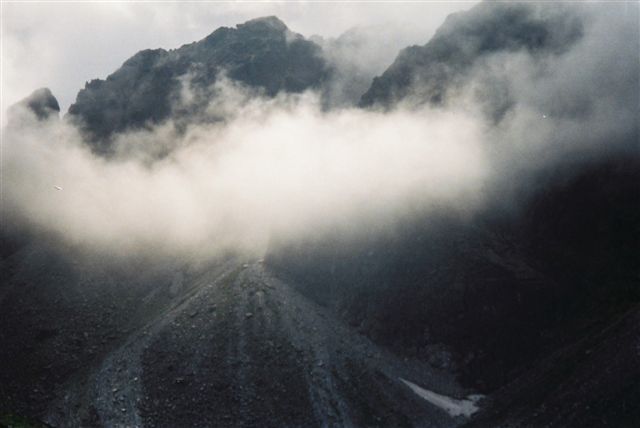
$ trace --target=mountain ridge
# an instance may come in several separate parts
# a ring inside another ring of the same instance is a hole
[[[537,55],[558,55],[573,45],[582,35],[582,22],[573,12],[560,6],[543,8],[527,3],[502,3],[482,2],[469,10],[449,15],[430,40],[424,45],[407,47],[400,52],[391,66],[381,75],[375,78],[367,92],[362,95],[358,106],[389,108],[403,100],[416,105],[424,104],[441,105],[445,102],[450,90],[465,81],[475,65],[484,59],[502,52],[515,52],[521,50]],[[501,115],[508,106],[493,106],[496,115]]]
[[[112,150],[111,137],[119,132],[145,128],[171,118],[177,121],[189,121],[191,117],[196,117],[204,111],[212,96],[211,87],[223,74],[232,80],[259,90],[271,98],[281,92],[297,93],[319,85],[327,76],[328,71],[318,46],[300,35],[292,32],[278,18],[271,16],[250,20],[233,28],[220,27],[202,40],[184,45],[174,50],[154,49],[140,51],[124,62],[122,66],[104,80],[95,79],[87,83],[69,109],[67,117],[84,132],[96,152],[107,154]],[[177,112],[174,106],[182,104],[180,90],[185,86],[198,94]],[[189,80],[180,80],[187,75]]]

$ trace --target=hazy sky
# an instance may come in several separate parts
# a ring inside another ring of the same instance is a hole
[[[476,2],[389,2],[385,3],[361,2],[210,2],[53,2],[27,3],[18,1],[2,3],[2,111],[37,88],[45,86],[51,89],[65,111],[85,82],[94,78],[104,78],[119,67],[125,60],[140,50],[148,48],[175,48],[204,37],[220,26],[231,26],[259,16],[277,15],[293,30],[306,36],[317,34],[326,37],[334,37],[355,26],[391,24],[415,36],[415,43],[424,44],[449,13],[470,8]]]

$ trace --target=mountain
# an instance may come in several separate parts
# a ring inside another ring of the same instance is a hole
[[[227,257],[197,267],[178,259],[167,263],[152,263],[139,256],[112,260],[86,253],[45,234],[3,228],[1,244],[0,329],[0,422],[8,415],[25,415],[53,426],[424,426],[428,427],[561,426],[598,426],[603,419],[628,428],[637,420],[638,376],[637,344],[640,297],[638,286],[640,160],[602,164],[569,181],[557,180],[534,197],[520,214],[488,212],[469,220],[447,213],[404,224],[392,237],[369,236],[356,242],[332,235],[291,247],[275,245],[264,260]],[[485,394],[472,418],[457,416],[422,398],[405,381],[458,403],[472,403],[478,393]]]
[[[579,10],[566,6],[484,2],[468,11],[450,16],[427,45],[406,48],[361,98],[361,108],[391,109],[402,104],[444,106],[470,85],[479,85],[481,97],[491,93],[485,113],[492,131],[510,124],[507,112],[530,107],[535,118],[518,136],[526,143],[531,134],[547,142],[538,157],[593,137],[599,148],[582,157],[567,148],[555,162],[509,165],[508,173],[517,178],[488,192],[482,206],[470,213],[441,208],[396,218],[392,234],[375,230],[356,238],[337,232],[316,230],[311,239],[279,242],[273,238],[264,259],[230,255],[199,263],[180,259],[158,262],[139,255],[93,255],[41,230],[5,223],[0,235],[0,426],[20,415],[54,426],[254,426],[595,427],[600,426],[635,427],[640,419],[640,367],[638,351],[640,312],[640,153],[638,149],[638,78],[624,66],[638,58],[619,58],[614,66],[625,71],[574,86],[576,73],[590,72],[571,63],[556,86],[533,85],[532,94],[513,93],[510,79],[500,79],[487,89],[478,75],[517,57],[548,71],[584,40],[586,21]],[[138,53],[107,79],[89,82],[68,113],[100,154],[109,154],[117,133],[171,120],[178,126],[215,118],[206,111],[225,77],[266,96],[312,89],[338,91],[338,105],[345,105],[374,73],[346,57],[353,47],[367,46],[355,32],[321,46],[294,33],[272,16],[217,30],[205,39],[172,51],[150,50]],[[60,109],[50,91],[39,90],[19,105],[34,118],[54,118]],[[560,125],[546,135],[539,108]],[[337,75],[350,86],[347,94],[330,80]],[[522,141],[508,138],[499,148],[505,152]],[[597,58],[597,72],[606,63]]]
[[[557,348],[588,338],[591,331],[616,322],[623,313],[639,311],[640,291],[634,278],[639,274],[636,254],[640,251],[640,238],[638,234],[640,194],[640,159],[617,159],[590,167],[571,179],[555,179],[556,184],[542,188],[516,213],[492,208],[469,219],[445,212],[420,219],[407,220],[390,236],[371,236],[356,242],[331,235],[272,251],[268,262],[277,273],[300,285],[301,292],[323,305],[331,308],[345,321],[376,341],[407,357],[426,359],[459,371],[475,388],[487,393],[506,385],[525,369]]]
[[[148,125],[158,124],[170,117],[175,120],[192,120],[205,110],[213,95],[212,85],[224,76],[270,96],[283,92],[295,93],[319,86],[327,76],[328,71],[319,46],[298,34],[291,32],[282,21],[275,17],[266,17],[252,20],[233,28],[221,27],[202,40],[171,50],[158,49],[141,51],[129,59],[116,71],[103,80],[92,80],[78,93],[76,101],[69,108],[69,118],[80,127],[92,142],[95,152],[108,153],[111,149],[111,137],[118,132],[143,128]],[[182,94],[187,91],[193,93],[187,100]]]
[[[370,87],[361,97],[360,106],[365,107],[377,106],[388,108],[401,101],[419,105],[426,103],[436,105],[445,103],[447,96],[458,87],[468,82],[476,66],[497,55],[524,51],[534,56],[556,55],[564,52],[582,36],[582,21],[574,8],[558,7],[544,7],[530,3],[507,3],[483,2],[468,11],[455,13],[449,16],[425,46],[412,46],[402,50],[393,63],[381,76],[375,78]],[[509,105],[501,99],[493,108],[498,113]],[[491,88],[499,93],[501,88]]]
[[[422,426],[426,427],[563,426],[598,426],[603,419],[621,427],[632,427],[637,419],[638,375],[637,339],[640,298],[638,286],[640,163],[613,161],[590,170],[569,181],[557,180],[535,196],[520,214],[488,212],[469,220],[446,213],[403,224],[392,236],[369,236],[357,242],[331,235],[291,247],[275,245],[264,260],[227,257],[197,266],[178,259],[163,263],[151,263],[142,256],[113,259],[90,254],[42,233],[10,228],[2,229],[0,304],[0,423],[19,414],[56,426]],[[478,393],[484,394],[470,420],[422,398],[404,380],[456,403],[473,403]]]
[[[52,426],[401,426],[451,427],[460,425],[466,418],[453,418],[443,409],[430,404],[414,393],[401,379],[433,389],[439,393],[463,400],[471,391],[461,387],[451,374],[420,361],[401,359],[335,319],[330,312],[302,296],[292,285],[274,276],[261,261],[229,258],[196,268],[179,262],[149,265],[138,259],[114,263],[64,249],[56,241],[41,237],[29,243],[11,247],[3,240],[3,280],[0,297],[0,338],[4,346],[0,355],[0,422],[8,414],[28,415]]]

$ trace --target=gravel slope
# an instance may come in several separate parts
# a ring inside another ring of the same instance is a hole
[[[0,354],[0,376],[5,384],[0,391],[0,410],[41,420],[52,426],[164,427],[255,426],[392,426],[455,427],[467,422],[465,417],[451,417],[445,411],[421,399],[398,379],[406,379],[444,395],[460,399],[473,392],[461,389],[451,374],[424,363],[400,358],[380,348],[332,316],[330,312],[297,293],[296,288],[276,278],[262,263],[227,260],[198,270],[161,268],[123,286],[126,278],[79,262],[66,264],[43,249],[37,256],[27,248],[4,260],[3,272],[8,273],[0,305],[7,311],[1,321],[4,349]],[[28,254],[30,268],[21,273],[22,259]]]

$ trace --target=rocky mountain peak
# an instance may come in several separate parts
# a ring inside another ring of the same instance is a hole
[[[411,103],[439,105],[446,99],[448,90],[468,80],[475,66],[483,63],[493,56],[502,53],[526,52],[533,57],[560,55],[582,38],[583,26],[581,15],[575,9],[561,6],[548,7],[532,4],[482,2],[469,10],[450,15],[428,43],[422,46],[411,46],[401,51],[392,65],[380,76],[375,79],[369,89],[361,98],[360,107],[376,106],[389,107],[406,98],[411,98]],[[492,107],[491,115],[500,115],[510,105],[509,101]]]
[[[222,75],[247,87],[269,96],[274,96],[281,92],[295,93],[319,86],[329,73],[319,46],[300,35],[292,32],[275,15],[251,20],[232,28],[220,27],[204,39],[170,51],[162,49],[145,50],[135,54],[105,80],[92,80],[78,94],[76,102],[69,107],[69,116],[84,132],[96,152],[108,154],[112,149],[112,137],[119,132],[147,127],[171,119],[183,124],[206,119],[202,117],[208,105],[216,95],[210,89]],[[185,105],[180,95],[185,86],[198,96],[189,105]]]
[[[236,27],[238,30],[249,31],[283,32],[289,31],[289,30],[285,23],[275,16],[267,16],[250,20],[242,24],[238,24]]]

